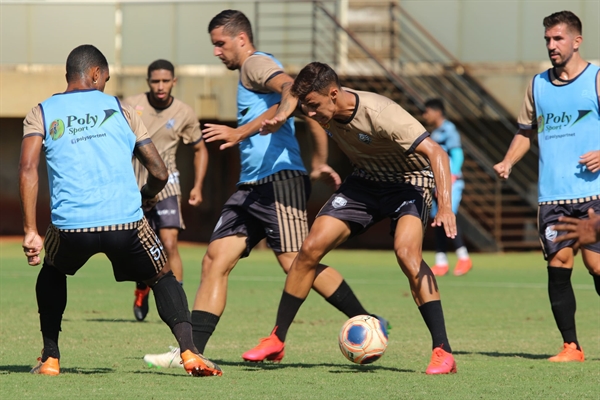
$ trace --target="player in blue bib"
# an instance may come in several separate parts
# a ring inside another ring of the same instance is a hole
[[[579,51],[583,39],[581,20],[570,11],[561,11],[544,18],[546,46],[553,68],[535,76],[530,84],[518,119],[519,129],[508,150],[503,161],[493,166],[499,177],[507,180],[513,166],[529,150],[531,141],[536,135],[539,147],[538,216],[538,229],[548,271],[548,289],[553,315],[563,338],[563,351],[549,359],[553,362],[584,361],[584,354],[577,338],[575,320],[576,301],[571,283],[571,275],[573,267],[575,239],[557,241],[558,232],[554,228],[560,217],[588,219],[590,210],[600,213],[600,68],[583,60]],[[593,278],[596,290],[600,296],[600,242],[582,246],[583,261]]]

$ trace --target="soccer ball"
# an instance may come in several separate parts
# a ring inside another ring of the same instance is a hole
[[[370,364],[381,358],[386,349],[388,341],[388,337],[386,329],[377,318],[369,315],[360,315],[352,318],[345,322],[340,331],[339,336],[339,346],[342,353],[348,360],[358,364]]]

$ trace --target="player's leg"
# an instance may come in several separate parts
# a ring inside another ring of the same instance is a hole
[[[460,276],[469,272],[472,267],[472,261],[464,242],[460,227],[457,225],[457,235],[451,241],[456,252],[458,260],[453,272],[454,276]],[[464,179],[457,179],[452,186],[452,209],[455,215],[457,215],[462,197],[462,193],[464,188]],[[443,232],[443,227],[435,227],[436,231],[441,229]]]
[[[36,296],[43,342],[42,356],[38,359],[38,363],[30,372],[35,374],[58,375],[60,371],[59,361],[60,357],[58,342],[62,319],[67,302],[67,283],[66,274],[73,275],[96,251],[90,233],[66,233],[51,225],[47,230],[44,242],[45,254],[43,265],[39,272],[36,284]]]
[[[203,376],[222,375],[221,369],[215,364],[203,357],[194,346],[192,334],[192,328],[187,299],[182,287],[177,281],[166,265],[166,255],[159,239],[144,218],[135,229],[105,233],[102,239],[103,250],[112,262],[114,274],[117,281],[131,280],[142,281],[152,288],[154,295],[159,316],[170,328],[179,345],[184,369],[190,374],[196,376]]]
[[[183,267],[181,257],[178,248],[178,242],[179,228],[162,228],[158,230],[159,237],[162,243],[167,256],[169,267],[172,272],[179,283],[183,285]]]
[[[442,276],[446,275],[449,269],[449,265],[446,251],[447,247],[447,238],[443,227],[434,227],[435,263],[433,267],[431,267],[433,273],[437,276]],[[431,218],[434,218],[437,213],[437,202],[434,198],[432,202],[431,213]]]
[[[347,223],[329,216],[320,216],[316,219],[297,256],[294,260],[288,272],[284,289],[278,308],[275,326],[270,336],[262,340],[258,346],[246,352],[242,356],[245,360],[254,362],[267,360],[279,361],[283,358],[284,350],[284,344],[289,327],[307,296],[315,280],[320,260],[330,251],[346,240],[351,233]]]

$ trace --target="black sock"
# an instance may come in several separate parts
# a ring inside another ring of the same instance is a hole
[[[435,227],[434,229],[435,243],[435,252],[438,253],[446,253],[446,244],[447,238],[444,227]]]
[[[204,311],[194,310],[191,312],[192,330],[193,338],[195,346],[201,354],[204,354],[205,348],[207,343],[214,331],[220,319],[220,317],[214,314]]]
[[[370,315],[364,308],[349,286],[344,280],[330,297],[324,299],[347,316],[349,318],[359,315]]]
[[[191,324],[190,316],[187,299],[182,287],[177,281],[170,271],[151,286],[155,299],[158,313],[162,320],[173,330],[176,325],[182,322],[186,322]],[[191,325],[190,327],[190,336],[191,334]]]
[[[298,311],[305,299],[298,298],[284,291],[283,291],[277,314],[275,335],[284,343],[289,328]]]
[[[180,353],[190,350],[194,353],[199,353],[193,341],[192,336],[192,327],[191,323],[187,322],[181,322],[174,325],[172,331],[175,337],[178,342],[180,349]]]
[[[593,278],[596,291],[599,296],[600,294],[600,275],[596,275],[589,273],[591,274]]]
[[[136,282],[136,289],[140,290],[144,290],[148,287],[145,283],[141,282]]]
[[[445,325],[444,317],[440,300],[434,300],[421,305],[419,309],[432,337],[432,349],[439,347],[450,353],[452,352],[447,336]]]
[[[552,310],[556,323],[565,343],[575,343],[578,349],[580,348],[577,340],[575,320],[576,305],[576,301],[571,282],[572,269],[548,266],[548,291]]]
[[[62,318],[67,302],[67,288],[66,275],[55,268],[44,263],[38,275],[36,286],[36,295],[38,306],[38,310],[40,317],[40,325],[43,338],[44,348],[42,358],[42,362],[46,361],[48,357],[60,359],[60,354],[58,346],[58,341]]]
[[[453,245],[455,250],[465,246],[461,232],[461,231],[457,225],[457,233],[454,239],[451,239],[451,241]],[[443,227],[436,227],[436,229],[439,228],[444,229]],[[445,230],[444,233],[445,235]]]

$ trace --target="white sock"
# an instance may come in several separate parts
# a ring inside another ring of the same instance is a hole
[[[448,265],[448,261],[446,253],[440,252],[439,252],[435,254],[435,265]]]
[[[466,247],[464,246],[461,247],[457,249],[456,250],[456,254],[458,258],[462,260],[467,259],[469,259],[469,255]]]

